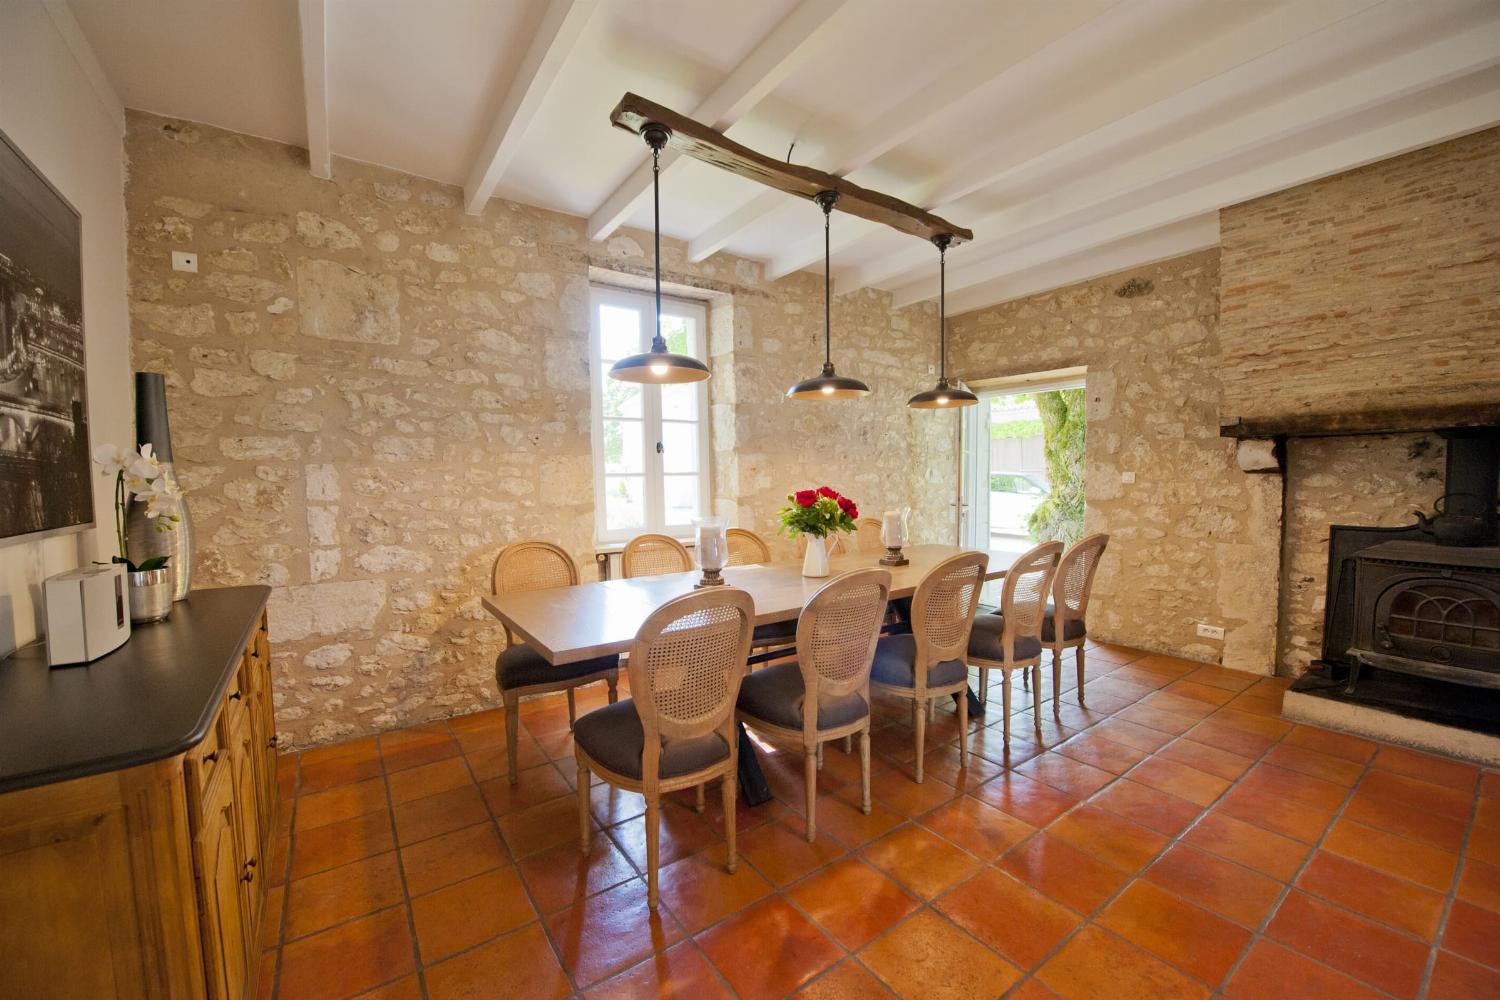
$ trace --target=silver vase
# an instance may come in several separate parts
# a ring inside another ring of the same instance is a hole
[[[145,502],[134,498],[128,505],[126,517],[126,530],[130,559],[137,565],[154,556],[168,556],[166,568],[173,585],[172,600],[179,601],[186,598],[191,588],[194,551],[194,537],[192,523],[185,497],[179,503],[179,521],[168,530],[158,531],[156,521],[147,517]],[[162,474],[174,489],[179,488],[171,462],[163,462]]]
[[[168,568],[128,573],[130,617],[133,625],[165,620],[170,614],[172,607],[172,576]]]

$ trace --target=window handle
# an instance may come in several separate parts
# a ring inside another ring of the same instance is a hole
[[[658,441],[655,446],[656,452],[659,455],[664,454],[664,448],[662,442]]]

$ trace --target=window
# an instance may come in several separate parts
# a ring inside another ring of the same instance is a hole
[[[620,542],[642,532],[653,531],[685,537],[708,506],[707,382],[664,386],[619,382],[608,377],[609,368],[618,359],[649,350],[655,297],[647,293],[595,286],[591,288],[591,325],[592,417],[597,541]],[[706,310],[701,303],[663,298],[661,330],[670,351],[706,360]]]

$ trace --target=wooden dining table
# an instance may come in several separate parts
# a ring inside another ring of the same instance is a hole
[[[481,605],[553,664],[562,665],[605,655],[628,653],[644,620],[666,601],[692,592],[701,575],[700,570],[645,577],[614,579],[552,589],[483,596]],[[722,572],[726,583],[750,593],[755,605],[755,624],[762,625],[795,620],[808,599],[833,578],[850,571],[879,565],[881,553],[849,552],[831,556],[829,577],[802,577],[800,561],[784,561],[728,567]],[[952,545],[918,544],[903,549],[909,564],[887,568],[892,575],[891,599],[910,597],[923,577],[940,561],[970,549]],[[757,806],[771,797],[752,744],[742,726],[740,730],[740,785],[749,803]],[[1014,554],[991,551],[985,580],[1003,579]],[[982,711],[972,690],[969,695],[972,710]]]

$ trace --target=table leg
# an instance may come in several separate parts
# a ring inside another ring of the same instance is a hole
[[[737,723],[738,737],[738,781],[747,805],[754,807],[770,801],[773,797],[760,765],[755,745],[748,736],[746,729],[742,723]]]

